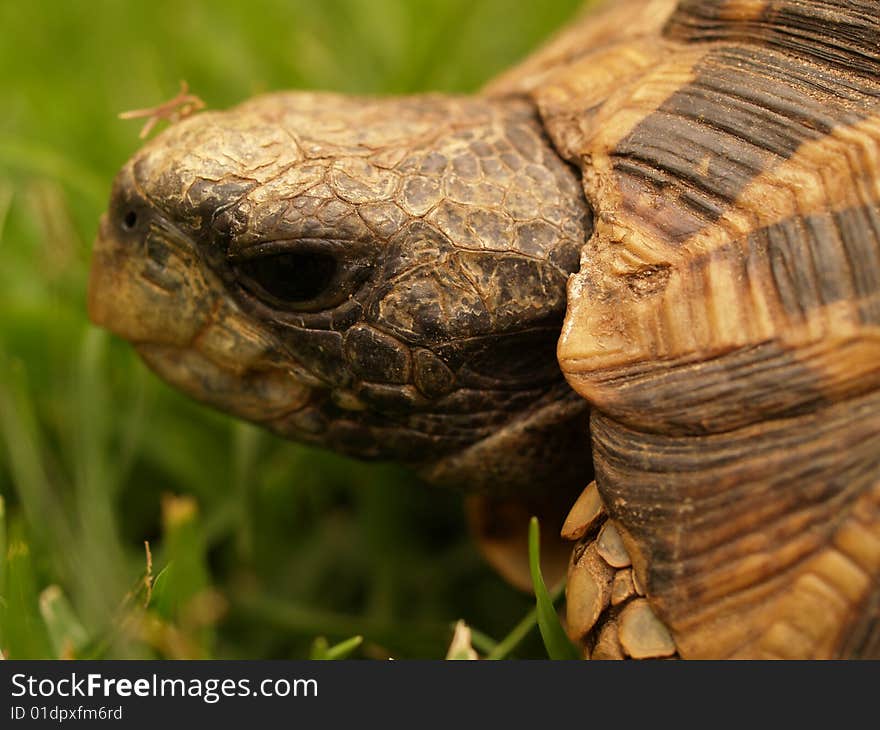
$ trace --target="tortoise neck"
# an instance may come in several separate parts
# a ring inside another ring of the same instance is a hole
[[[562,384],[542,402],[488,437],[460,451],[421,468],[418,473],[426,481],[433,484],[501,497],[529,498],[553,492],[572,493],[572,500],[592,477],[592,458],[590,449],[588,404]]]

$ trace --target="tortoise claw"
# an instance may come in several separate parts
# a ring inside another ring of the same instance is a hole
[[[677,649],[670,632],[654,612],[632,566],[632,560],[614,523],[608,519],[595,483],[591,482],[575,503],[563,527],[562,536],[577,541],[571,555],[566,590],[566,623],[570,638],[582,647],[585,657],[596,659],[640,659],[677,657]]]

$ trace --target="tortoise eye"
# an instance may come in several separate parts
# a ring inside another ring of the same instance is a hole
[[[338,260],[331,254],[313,251],[291,252],[267,253],[239,261],[235,266],[240,283],[254,295],[271,306],[289,307],[297,309],[326,306],[329,302],[324,302],[337,278]]]

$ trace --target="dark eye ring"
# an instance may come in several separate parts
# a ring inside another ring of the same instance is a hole
[[[267,304],[274,307],[298,309],[325,308],[337,303],[334,294],[345,293],[339,285],[340,267],[337,258],[331,252],[307,249],[296,251],[283,251],[267,252],[239,260],[233,265],[239,281],[244,288]]]

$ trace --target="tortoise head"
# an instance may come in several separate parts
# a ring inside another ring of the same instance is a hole
[[[582,482],[589,455],[572,458],[559,439],[585,440],[585,405],[564,385],[554,351],[565,310],[565,285],[592,224],[577,174],[554,153],[530,105],[522,101],[426,96],[397,99],[352,98],[326,94],[290,94],[263,96],[227,112],[203,113],[171,127],[136,154],[118,174],[96,244],[89,297],[91,319],[132,342],[143,359],[163,378],[198,399],[291,438],[363,458],[391,459],[413,464],[433,481],[503,485],[514,491],[545,473]]]

